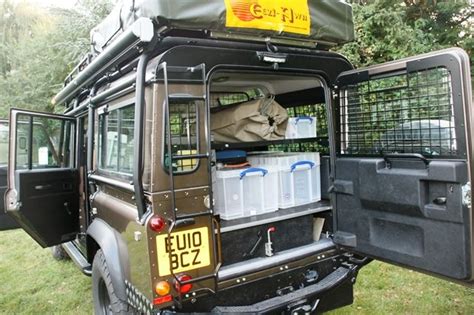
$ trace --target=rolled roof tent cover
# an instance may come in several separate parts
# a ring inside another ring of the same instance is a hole
[[[261,41],[267,38],[285,40],[319,43],[328,46],[345,43],[354,40],[354,29],[351,5],[344,1],[332,0],[188,0],[121,0],[106,19],[91,31],[92,46],[96,52],[100,52],[108,45],[121,33],[133,24],[139,17],[146,17],[151,19],[158,25],[158,29],[175,29],[207,31],[216,37],[220,34],[240,36]]]

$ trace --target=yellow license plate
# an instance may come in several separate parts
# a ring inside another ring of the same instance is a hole
[[[158,235],[156,238],[159,275],[160,277],[170,275],[172,268],[174,274],[195,269],[208,266],[210,265],[210,250],[208,232],[208,227],[201,227],[184,231],[171,233],[169,242],[171,246],[169,251],[167,244],[168,234]]]

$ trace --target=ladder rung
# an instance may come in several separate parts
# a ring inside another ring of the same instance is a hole
[[[169,96],[170,103],[188,102],[199,101],[204,101],[207,99],[203,96],[197,96],[187,95],[173,94]]]
[[[201,159],[208,158],[209,155],[205,154],[193,154],[191,155],[176,155],[172,156],[172,159],[175,160],[179,160],[196,159]]]

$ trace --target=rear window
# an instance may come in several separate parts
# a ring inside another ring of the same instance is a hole
[[[449,71],[444,66],[385,78],[378,78],[348,86],[341,92],[340,153],[344,155],[379,155],[391,153],[416,153],[431,157],[442,156],[448,157],[458,155],[453,108],[451,78]]]

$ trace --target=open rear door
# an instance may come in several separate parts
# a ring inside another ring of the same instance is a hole
[[[333,189],[335,205],[335,242],[348,250],[399,265],[424,271],[461,282],[473,282],[473,222],[470,186],[472,175],[472,155],[473,115],[471,105],[471,87],[468,55],[460,49],[450,49],[363,69],[343,73],[338,77],[339,101],[336,109],[337,125],[337,154]]]
[[[78,182],[78,172],[74,166],[75,118],[60,115],[46,114],[12,109],[10,115],[9,159],[8,168],[8,187],[5,196],[5,208],[31,237],[44,247],[55,245],[75,239],[78,230],[78,209],[79,205]]]

